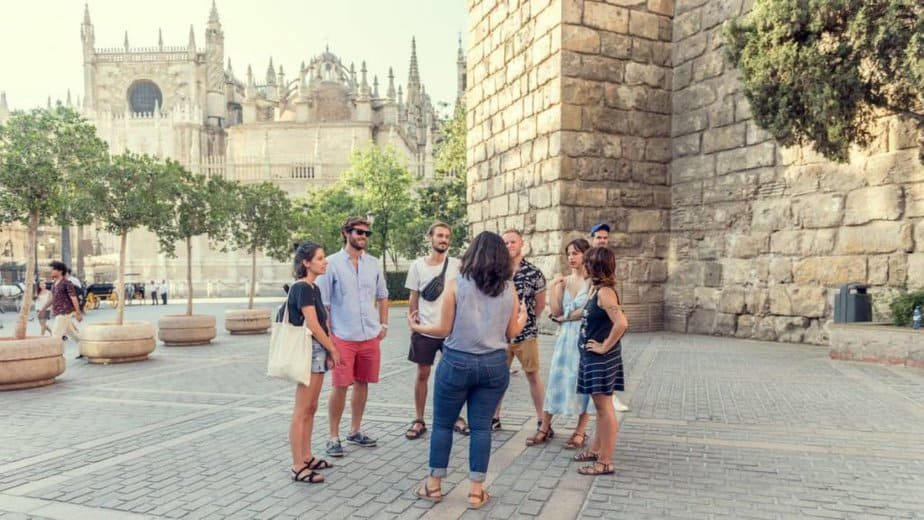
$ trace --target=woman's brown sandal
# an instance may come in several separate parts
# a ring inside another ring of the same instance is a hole
[[[598,460],[598,455],[590,451],[583,451],[571,457],[573,460],[579,462],[594,462]]]
[[[469,501],[469,509],[479,509],[488,503],[491,497],[492,496],[485,491],[483,489],[480,494],[472,493],[468,495],[469,499],[473,498],[478,499],[478,502],[474,502]]]
[[[417,488],[414,493],[417,496],[415,497],[437,503],[442,502],[443,496],[440,489],[434,489],[432,490],[427,487],[426,482]]]
[[[605,464],[601,462],[595,462],[594,464],[582,467],[577,470],[579,474],[593,476],[614,474],[615,468],[613,464]]]
[[[565,444],[564,449],[573,450],[583,448],[586,442],[587,438],[587,433],[582,433],[576,432],[572,434],[572,435],[568,443]]]
[[[310,470],[324,470],[328,469],[333,468],[332,464],[326,460],[313,457],[305,463]]]
[[[554,436],[554,432],[550,430],[538,430],[534,436],[527,438],[526,443],[527,446],[534,446],[544,444],[550,440]]]
[[[405,434],[405,437],[410,440],[414,440],[419,438],[424,435],[427,431],[426,425],[424,421],[419,419],[415,419],[411,424]]]
[[[299,482],[306,482],[310,484],[315,484],[324,482],[324,476],[310,469],[307,464],[297,471],[293,469],[291,470],[292,474],[292,480]]]

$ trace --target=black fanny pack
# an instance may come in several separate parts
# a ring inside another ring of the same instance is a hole
[[[448,266],[449,258],[447,257],[444,263],[441,273],[430,281],[420,292],[420,297],[427,301],[432,302],[439,298],[444,289],[445,283],[445,276]]]

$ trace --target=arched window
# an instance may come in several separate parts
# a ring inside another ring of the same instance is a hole
[[[156,106],[163,107],[163,100],[161,91],[157,85],[153,82],[148,80],[138,80],[133,83],[129,90],[129,102],[132,112],[137,113],[150,113],[154,112]]]

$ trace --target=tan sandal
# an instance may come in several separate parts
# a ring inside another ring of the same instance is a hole
[[[436,503],[442,502],[443,496],[440,489],[436,489],[432,490],[427,487],[426,482],[417,488],[414,493],[417,498],[427,500]]]
[[[595,462],[594,464],[582,467],[578,469],[578,473],[590,476],[607,475],[614,474],[615,470],[614,463],[607,464],[600,462]]]
[[[535,436],[527,438],[526,443],[527,446],[534,446],[544,444],[548,442],[552,437],[553,439],[554,433],[550,430],[538,430]]]
[[[588,434],[584,433],[574,432],[569,441],[564,445],[564,449],[573,450],[583,448],[586,442]]]
[[[594,462],[598,460],[598,455],[590,451],[582,451],[572,457],[572,460],[579,462]]]
[[[483,490],[480,494],[470,493],[468,496],[470,499],[473,498],[480,500],[476,503],[469,502],[469,509],[479,509],[488,503],[492,496]]]

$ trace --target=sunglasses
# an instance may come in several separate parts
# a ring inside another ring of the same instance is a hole
[[[351,229],[351,232],[357,234],[355,235],[370,237],[373,235],[373,231],[369,230],[355,229]]]

